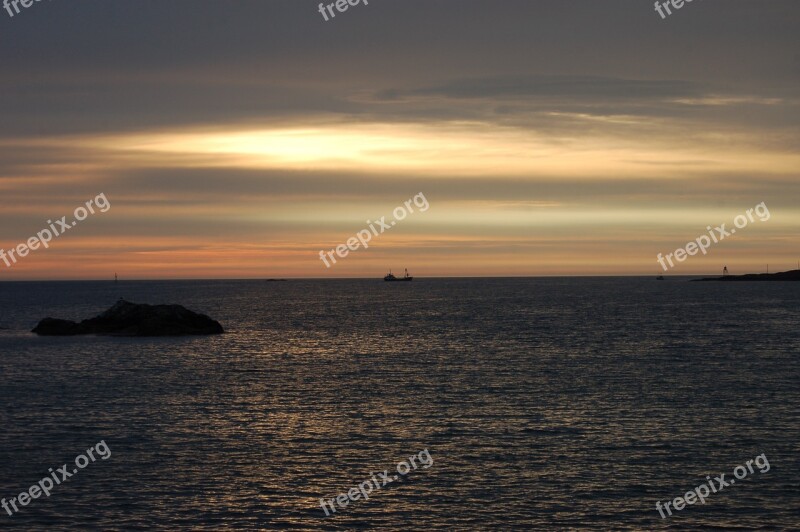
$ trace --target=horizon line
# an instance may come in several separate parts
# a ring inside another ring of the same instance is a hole
[[[414,280],[421,279],[521,279],[544,278],[645,278],[662,276],[668,278],[714,276],[723,276],[715,273],[669,274],[657,273],[655,274],[613,274],[583,275],[553,275],[479,276],[414,276]],[[349,280],[371,280],[382,281],[384,277],[249,277],[245,278],[231,277],[207,278],[203,277],[197,278],[185,277],[187,278],[141,278],[119,279],[116,283],[126,282],[169,281],[283,281],[322,280],[326,281]],[[106,278],[98,279],[86,279],[76,278],[74,279],[16,279],[0,280],[0,283],[23,282],[106,282],[115,284],[115,280]]]

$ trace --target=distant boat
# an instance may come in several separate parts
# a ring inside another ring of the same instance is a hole
[[[664,280],[664,277],[661,275],[660,274],[657,278],[657,280]]]
[[[398,278],[392,274],[391,269],[390,272],[384,277],[384,281],[390,282],[397,281],[412,281],[413,277],[409,276],[407,269],[405,269],[405,273],[404,277],[400,278]]]

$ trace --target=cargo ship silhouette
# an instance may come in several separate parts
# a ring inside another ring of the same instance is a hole
[[[400,278],[398,278],[392,274],[391,269],[390,272],[384,277],[384,281],[390,282],[397,281],[412,281],[413,277],[409,276],[407,269],[405,269],[405,273],[404,277]]]

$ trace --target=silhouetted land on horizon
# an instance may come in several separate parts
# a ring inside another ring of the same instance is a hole
[[[722,281],[726,282],[739,281],[800,281],[800,270],[790,270],[790,271],[768,274],[729,275],[725,276],[711,278],[695,279],[691,281]]]

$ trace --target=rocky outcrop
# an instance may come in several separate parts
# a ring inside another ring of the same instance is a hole
[[[50,318],[42,319],[32,332],[44,336],[66,336],[90,334],[124,336],[173,336],[223,334],[224,330],[220,323],[204,315],[193,312],[179,305],[152,305],[131,303],[121,299],[113,306],[99,316],[76,323],[72,321]]]

